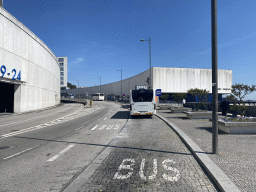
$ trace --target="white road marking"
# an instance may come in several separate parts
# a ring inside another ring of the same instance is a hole
[[[106,129],[108,130],[112,128],[113,128],[114,125],[109,125]]]
[[[2,159],[6,160],[4,159],[9,159],[10,158],[18,155],[25,152],[33,149],[34,148],[38,147],[40,145],[36,145],[38,146],[35,146],[31,148],[27,149],[15,154],[7,157]]]
[[[153,166],[153,174],[149,176],[148,180],[149,179],[152,180],[156,177],[157,173],[157,159],[154,159]],[[143,172],[145,164],[145,159],[142,159],[141,165],[140,168],[139,174],[141,178],[142,179],[146,180],[146,177]]]
[[[103,126],[99,128],[99,130],[103,130],[107,125],[103,125]]]
[[[99,125],[95,125],[91,130],[95,130],[98,126]]]
[[[155,178],[157,174],[157,159],[154,159],[153,166],[153,174],[149,176],[149,180],[150,178],[151,180]]]
[[[140,168],[139,174],[141,178],[141,179],[146,180],[146,176],[145,178],[143,171],[145,163],[145,159],[142,159],[141,165]]]
[[[50,114],[48,114],[44,116],[42,116],[35,118],[28,119],[24,120],[11,123],[5,124],[0,125],[0,127],[3,126],[14,124],[28,121],[37,119],[42,117],[51,116],[53,114],[61,112],[66,110],[69,111],[67,109],[71,108],[74,104],[70,107],[66,108],[63,110],[58,111],[49,115]]]
[[[113,129],[119,129],[119,126],[117,124],[116,127]]]
[[[82,127],[76,128],[75,131],[79,130],[85,127],[83,125]]]
[[[59,153],[48,160],[46,161],[51,161],[51,162],[55,160],[61,156],[63,154],[76,145],[69,145],[69,146],[60,152]]]
[[[102,119],[104,120],[108,119],[106,118]]]
[[[113,179],[126,179],[130,177],[133,173],[133,169],[132,166],[134,165],[135,161],[134,159],[123,159],[123,160],[120,166],[119,166],[118,170],[114,176]],[[132,171],[129,172],[125,175],[121,175],[120,172],[122,169],[127,169]],[[124,165],[125,162],[131,162],[130,165]]]
[[[133,159],[123,159],[123,160],[117,171],[114,176],[113,179],[126,179],[130,177],[133,173],[133,168],[131,167],[135,164],[135,160]],[[174,176],[169,176],[169,175],[164,173],[163,175],[162,175],[165,180],[173,182],[178,181],[178,180],[180,177],[180,171],[172,167],[165,165],[168,163],[175,163],[174,161],[170,159],[167,159],[162,162],[162,165],[165,170],[176,172],[175,173],[177,174]],[[145,161],[147,160],[143,159],[142,159],[140,167],[139,175],[141,179],[146,180],[147,180],[146,176],[144,174]],[[153,164],[153,173],[147,178],[151,180],[152,180],[156,178],[157,172],[157,159],[154,159]],[[128,174],[123,175],[120,173],[122,169],[127,169],[131,171],[127,173]],[[130,164],[127,164],[127,162],[130,162]]]
[[[57,124],[65,122],[71,120],[87,115],[88,115],[88,113],[86,114],[82,114],[84,113],[81,114],[71,118],[67,118],[67,116],[60,118],[57,119],[49,122],[43,123],[39,125],[34,126],[29,128],[21,129],[23,130],[16,131],[12,133],[5,134],[0,136],[0,139],[9,137],[24,133],[35,130],[43,128],[50,126],[54,124]],[[91,113],[92,113],[99,109],[100,108],[96,108],[96,109],[90,112]],[[54,123],[52,122],[57,121]],[[75,112],[76,113],[79,111]]]
[[[178,181],[178,180],[180,177],[180,172],[176,169],[172,167],[169,167],[165,164],[168,163],[175,163],[173,160],[167,159],[163,161],[162,164],[162,165],[164,169],[172,171],[176,173],[176,176],[172,177],[167,175],[168,174],[164,174],[162,175],[165,180],[172,181]]]

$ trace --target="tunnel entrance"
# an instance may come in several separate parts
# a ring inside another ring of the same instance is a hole
[[[5,112],[5,110],[9,113],[13,113],[14,109],[14,84],[12,84],[0,82],[0,91],[1,89],[0,96],[0,113]]]

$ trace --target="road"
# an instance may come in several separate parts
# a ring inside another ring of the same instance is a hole
[[[171,191],[207,191],[217,191],[190,152],[175,133],[163,122],[155,116],[151,118],[140,118],[130,119],[128,110],[115,103],[105,102],[94,102],[92,108],[84,107],[80,104],[65,104],[59,107],[42,111],[13,116],[0,117],[0,168],[1,172],[0,179],[0,191],[78,191]]]

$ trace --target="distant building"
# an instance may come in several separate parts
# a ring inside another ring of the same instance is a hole
[[[209,99],[211,101],[212,85],[212,69],[182,68],[151,67],[151,74],[149,69],[139,74],[132,77],[115,82],[98,86],[89,87],[76,89],[64,90],[60,91],[63,93],[71,93],[75,95],[82,94],[86,95],[90,95],[94,93],[99,93],[100,91],[106,95],[111,96],[116,96],[110,98],[115,98],[120,97],[121,91],[125,98],[129,98],[130,90],[135,89],[135,86],[150,86],[153,90],[160,89],[162,93],[168,94],[171,98],[172,94],[179,93],[187,93],[188,90],[192,88],[205,89],[210,92]],[[232,78],[232,70],[218,69],[218,93],[221,99],[223,94],[231,94]],[[147,81],[150,73],[152,81]],[[186,100],[191,102],[192,99],[188,98]],[[151,85],[148,84],[151,83]]]
[[[67,87],[67,64],[68,60],[67,57],[58,57],[57,56],[60,67],[60,84],[61,90],[65,90]]]

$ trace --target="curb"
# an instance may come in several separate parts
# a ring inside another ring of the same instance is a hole
[[[201,150],[199,146],[198,146],[182,131],[175,125],[167,120],[159,114],[154,114],[161,119],[169,126],[170,126],[181,139],[189,149],[199,163],[207,173],[221,192],[240,192],[240,191],[237,187],[226,175],[210,158],[206,155],[204,151]]]

